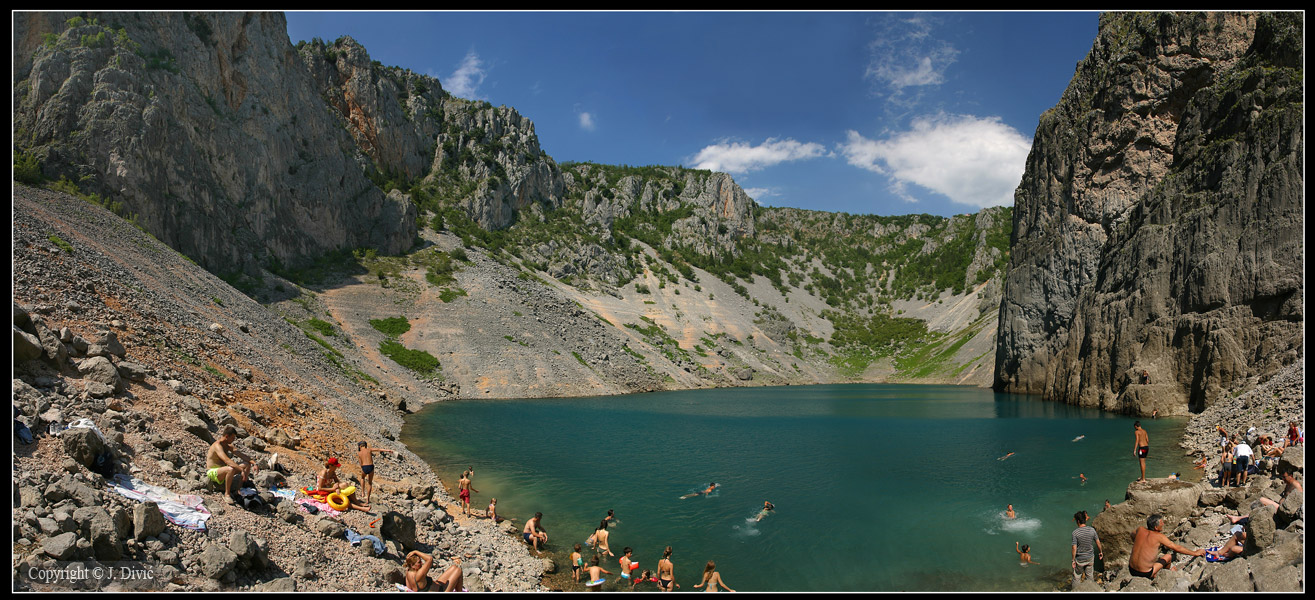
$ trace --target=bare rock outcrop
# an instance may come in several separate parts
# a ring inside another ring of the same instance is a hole
[[[1171,13],[1103,15],[1097,41],[1058,106],[1043,115],[1016,202],[1012,256],[1000,309],[995,385],[998,390],[1044,394],[1049,399],[1133,413],[1183,414],[1201,409],[1246,378],[1270,375],[1297,360],[1301,343],[1302,295],[1303,110],[1300,69],[1302,17],[1298,14]]]

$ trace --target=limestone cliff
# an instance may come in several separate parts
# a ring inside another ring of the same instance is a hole
[[[285,17],[277,13],[14,13],[14,105],[15,153],[36,159],[44,178],[67,178],[84,195],[94,194],[167,243],[216,273],[274,263],[296,265],[332,250],[369,246],[391,254],[409,248],[415,236],[415,208],[401,195],[387,196],[365,176],[369,163],[339,123],[288,40]]]
[[[1121,14],[1102,15],[1099,36],[1058,105],[1042,116],[1024,178],[1016,194],[1011,262],[1000,310],[995,386],[999,390],[1042,394],[1051,399],[1127,412],[1179,414],[1204,408],[1215,396],[1247,378],[1266,375],[1300,358],[1302,308],[1303,107],[1301,85],[1302,17],[1296,13],[1246,14],[1197,13]]]

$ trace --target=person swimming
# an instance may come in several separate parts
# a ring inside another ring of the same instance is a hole
[[[685,495],[680,498],[683,499],[701,495],[707,495],[713,492],[720,485],[717,483],[712,481],[706,489],[700,492]]]
[[[1079,441],[1085,438],[1085,435],[1080,435],[1076,437],[1071,441],[1075,442]]]
[[[758,514],[755,519],[755,521],[760,521],[767,516],[770,512],[774,510],[774,506],[768,501],[764,501],[764,505],[762,509]]]
[[[1008,504],[1005,513],[1005,517],[1009,519],[1014,519],[1016,516],[1016,514],[1012,505],[1013,504]]]
[[[1009,453],[997,459],[998,460],[1002,461],[1007,459],[1015,454],[1015,452],[1009,452]]]

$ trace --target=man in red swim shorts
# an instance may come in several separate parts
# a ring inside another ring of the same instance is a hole
[[[470,478],[473,473],[473,469],[464,471],[459,482],[460,491],[459,492],[459,499],[462,506],[463,514],[468,514],[471,490],[477,492],[480,491],[472,487]]]

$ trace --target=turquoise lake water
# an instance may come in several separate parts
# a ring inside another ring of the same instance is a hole
[[[664,546],[672,546],[676,580],[686,592],[699,582],[706,561],[715,560],[725,582],[738,591],[1051,590],[1068,575],[1073,512],[1086,509],[1094,518],[1106,501],[1122,502],[1127,485],[1139,476],[1133,445],[1132,418],[965,386],[855,384],[702,390],[584,398],[444,402],[431,405],[409,418],[402,437],[453,489],[462,469],[475,467],[473,507],[485,508],[491,495],[499,499],[499,511],[521,524],[539,510],[560,566],[574,543],[583,543],[610,508],[621,522],[610,530],[612,551],[631,545],[641,568],[655,568]],[[1193,473],[1190,460],[1177,445],[1187,419],[1141,420],[1152,442],[1146,476],[1165,477],[1172,471]],[[1014,542],[1029,544],[1035,565],[1020,568]],[[679,498],[714,481],[722,485],[711,497]],[[767,499],[777,510],[759,523],[751,521]],[[1006,521],[1002,512],[1012,502],[1018,517]],[[620,572],[614,557],[601,563],[611,572]],[[603,589],[615,589],[613,575]]]

